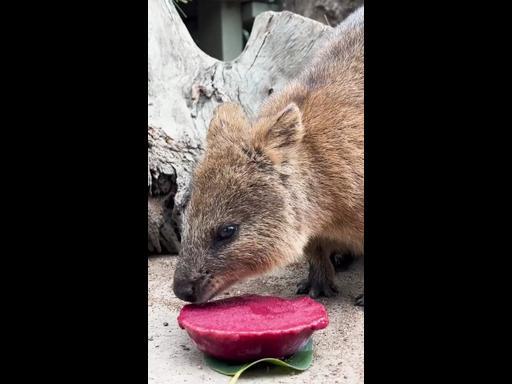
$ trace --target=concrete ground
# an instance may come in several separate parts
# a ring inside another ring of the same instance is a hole
[[[364,310],[353,305],[354,298],[363,291],[363,275],[362,262],[358,261],[348,271],[337,274],[337,283],[341,293],[338,297],[318,300],[326,306],[331,322],[326,329],[314,332],[314,358],[311,368],[301,373],[293,373],[277,367],[265,373],[265,368],[246,371],[239,379],[239,383],[326,383],[332,384],[343,383],[355,384],[364,382],[363,368],[364,364]],[[176,262],[176,256],[148,258],[148,282],[149,286],[148,301],[148,360],[149,365],[148,384],[212,383],[228,384],[230,377],[218,373],[205,366],[203,356],[194,346],[185,331],[179,328],[176,320],[180,309],[185,303],[175,297],[172,291],[172,278]],[[293,265],[269,275],[247,281],[232,287],[222,297],[247,293],[264,294],[293,297],[298,282],[306,276],[307,268],[305,263]]]

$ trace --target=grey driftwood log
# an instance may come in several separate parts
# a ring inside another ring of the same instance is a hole
[[[177,12],[171,0],[148,0],[148,252],[153,253],[175,253],[179,251],[180,216],[186,202],[188,188],[194,165],[204,150],[204,141],[213,110],[220,102],[233,101],[240,103],[249,117],[254,119],[263,100],[271,93],[278,91],[301,71],[315,50],[330,33],[331,27],[289,12],[266,12],[257,16],[248,42],[242,54],[233,61],[223,62],[209,56],[197,47]]]

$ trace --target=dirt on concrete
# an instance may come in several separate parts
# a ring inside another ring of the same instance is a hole
[[[364,382],[364,309],[353,305],[356,296],[363,292],[363,271],[362,260],[359,260],[346,271],[337,274],[337,283],[341,293],[335,298],[324,298],[317,300],[325,304],[331,322],[327,328],[314,333],[314,358],[312,366],[306,371],[298,373],[276,367],[267,372],[265,368],[256,368],[243,373],[238,383],[301,383],[358,384]],[[153,384],[208,383],[228,384],[230,377],[215,372],[205,365],[202,353],[197,350],[185,331],[178,327],[177,318],[180,309],[185,303],[177,298],[172,291],[172,282],[177,256],[164,256],[148,258],[148,361],[149,367],[148,382]],[[297,283],[307,275],[307,266],[305,262],[292,265],[265,276],[249,280],[232,287],[216,298],[226,297],[248,293],[294,297]]]

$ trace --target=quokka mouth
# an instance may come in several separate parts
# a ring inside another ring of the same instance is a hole
[[[193,303],[202,303],[206,302],[210,300],[219,294],[233,285],[240,282],[244,281],[249,278],[257,276],[262,274],[262,272],[250,271],[246,271],[245,274],[238,274],[236,278],[229,276],[211,277],[206,279],[197,286],[198,292],[196,301]],[[272,270],[273,268],[269,266],[266,271]]]
[[[241,281],[243,279],[236,279],[222,280],[217,278],[206,282],[201,288],[201,292],[197,299],[194,303],[202,303],[206,302],[210,300],[237,282]]]

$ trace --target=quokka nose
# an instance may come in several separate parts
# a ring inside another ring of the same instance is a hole
[[[180,283],[175,283],[173,289],[176,296],[182,300],[190,302],[195,302],[197,298],[193,283],[183,282],[178,282]]]

